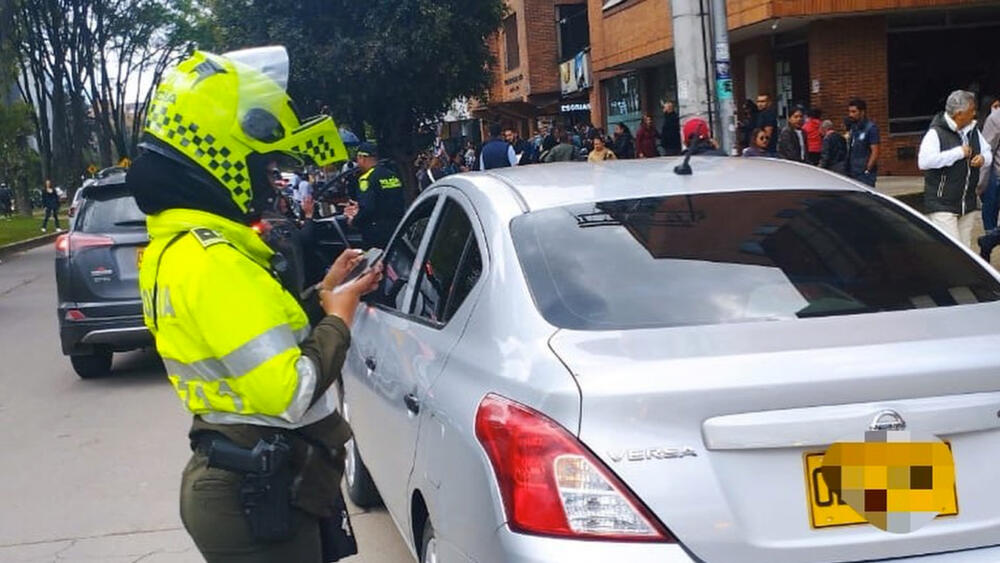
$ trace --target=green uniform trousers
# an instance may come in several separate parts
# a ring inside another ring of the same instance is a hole
[[[215,468],[208,468],[206,455],[195,452],[184,470],[181,489],[180,508],[182,522],[207,563],[321,563],[322,551],[318,518],[293,507],[293,520],[294,536],[288,541],[277,543],[259,543],[253,537],[242,508],[239,492],[242,476],[236,473]]]

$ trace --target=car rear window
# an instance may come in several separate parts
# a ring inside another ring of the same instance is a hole
[[[75,226],[76,231],[91,233],[107,233],[124,232],[145,229],[145,216],[138,207],[132,195],[125,187],[90,187],[85,195]]]
[[[572,205],[533,212],[515,218],[510,225],[516,250],[537,308],[548,321],[557,327],[586,330],[605,330],[717,324],[748,321],[779,320],[947,306],[1000,300],[1000,283],[952,241],[899,206],[865,192],[788,190],[718,193],[635,199]]]

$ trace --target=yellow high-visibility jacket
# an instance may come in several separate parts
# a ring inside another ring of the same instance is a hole
[[[335,394],[330,383],[337,375],[324,372],[323,360],[304,355],[300,346],[310,333],[309,320],[295,297],[286,291],[273,274],[270,261],[274,253],[251,228],[207,212],[174,208],[147,218],[151,242],[143,255],[139,278],[145,322],[155,337],[157,350],[163,358],[168,377],[186,408],[206,422],[225,425],[244,424],[296,429],[316,422],[335,412]],[[350,333],[340,320],[329,316],[327,323],[348,341]],[[337,373],[344,358],[341,352],[336,364]]]

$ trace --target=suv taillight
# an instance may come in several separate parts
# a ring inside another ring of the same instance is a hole
[[[475,421],[476,435],[491,461],[504,503],[509,525],[515,532],[561,537],[648,542],[675,542],[674,537],[603,463],[558,423],[530,408],[495,394],[489,394],[480,402]]]
[[[105,236],[80,233],[65,233],[56,238],[55,249],[58,254],[64,257],[69,257],[74,253],[86,248],[106,246],[113,246],[114,240]]]

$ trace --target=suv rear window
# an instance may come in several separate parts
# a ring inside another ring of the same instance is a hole
[[[899,207],[869,193],[801,190],[718,193],[636,199],[573,205],[529,213],[515,218],[510,225],[516,250],[538,310],[556,327],[586,330],[604,330],[718,324],[736,322],[790,319],[901,310],[1000,300],[1000,283],[948,238]]]
[[[109,233],[133,231],[137,229],[145,229],[145,216],[138,207],[132,195],[124,186],[116,186],[90,187],[85,195],[75,226],[76,231],[90,233]]]

